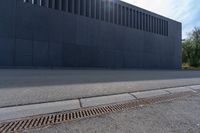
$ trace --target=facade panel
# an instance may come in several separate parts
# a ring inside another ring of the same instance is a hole
[[[37,66],[52,67],[56,66],[65,67],[91,67],[114,68],[142,68],[177,69],[181,67],[181,24],[175,21],[147,11],[118,0],[33,0],[0,0],[0,46],[1,50],[0,57],[0,66]]]
[[[0,37],[0,66],[13,66],[14,64],[14,58],[15,56],[14,53],[15,55],[14,51],[15,47],[14,43],[15,45],[15,40],[13,38],[7,37]]]

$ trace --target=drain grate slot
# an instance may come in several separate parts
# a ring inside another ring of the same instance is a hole
[[[44,127],[50,125],[55,124],[72,121],[73,120],[81,119],[94,116],[98,116],[104,114],[112,112],[122,111],[123,110],[137,107],[141,107],[147,105],[164,102],[169,101],[176,99],[180,97],[193,95],[194,94],[198,94],[194,92],[182,92],[180,93],[165,95],[161,96],[152,98],[140,99],[117,104],[101,106],[99,107],[86,108],[78,111],[70,112],[61,112],[61,113],[45,115],[29,117],[30,118],[25,118],[21,120],[17,120],[4,123],[1,123],[0,126],[0,133],[9,133],[21,131],[29,129],[34,128]],[[197,92],[200,93],[200,91]]]

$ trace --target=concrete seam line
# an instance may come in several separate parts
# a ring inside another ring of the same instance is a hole
[[[81,98],[77,99],[79,100],[80,107],[82,108],[83,106],[82,105]]]
[[[134,94],[130,93],[129,92],[130,95],[137,99],[138,99]]]
[[[162,90],[170,94],[171,94],[173,93],[167,90]]]

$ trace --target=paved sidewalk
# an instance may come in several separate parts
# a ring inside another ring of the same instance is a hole
[[[200,96],[194,96],[192,97],[182,98],[179,100],[177,100],[160,104],[156,104],[149,106],[141,108],[133,109],[101,116],[72,122],[55,125],[44,128],[39,129],[35,129],[24,131],[27,133],[199,133],[200,129]]]
[[[192,93],[199,94],[200,90],[200,85],[196,86],[189,86],[185,87],[171,88],[159,90],[144,91],[131,93],[127,93],[114,95],[103,96],[97,97],[84,98],[72,100],[61,101],[44,103],[38,104],[34,104],[19,106],[10,107],[0,108],[0,122],[5,121],[14,120],[12,119],[17,119],[39,115],[44,115],[46,114],[59,112],[66,111],[71,111],[79,109],[82,109],[86,107],[93,107],[106,105],[120,103],[129,101],[133,101],[145,98],[150,98],[154,97],[165,96],[184,92],[187,93]]]
[[[64,100],[69,100],[73,99],[107,95],[124,93],[156,89],[189,85],[196,85],[200,84],[200,71],[182,71],[160,70],[36,70],[6,69],[0,69],[0,108],[3,107],[30,104],[37,103],[52,102]]]

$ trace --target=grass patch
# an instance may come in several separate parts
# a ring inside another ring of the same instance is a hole
[[[200,65],[199,67],[195,67],[191,66],[188,64],[184,64],[186,63],[182,64],[182,69],[187,70],[200,70]]]

